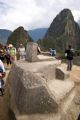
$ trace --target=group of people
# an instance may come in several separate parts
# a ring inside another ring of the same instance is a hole
[[[12,64],[13,61],[17,60],[17,58],[20,59],[25,59],[25,46],[24,48],[23,44],[20,44],[18,48],[17,49],[11,44],[4,46],[4,48],[0,50],[0,58],[3,62],[4,58],[5,58],[7,65]]]
[[[17,60],[17,53],[19,57],[19,59],[24,60],[25,58],[25,46],[24,48],[23,44],[19,44],[21,45],[17,48],[19,49],[17,49],[11,44],[5,46],[3,46],[5,47],[1,49],[0,52],[0,91],[2,96],[3,96],[4,88],[4,82],[3,78],[5,77],[6,71],[5,73],[5,68],[3,63],[4,57],[8,66],[10,64],[11,65],[13,61]]]
[[[4,49],[6,61],[8,66],[10,64],[15,60],[16,60],[16,48],[11,44],[7,45],[6,45]]]

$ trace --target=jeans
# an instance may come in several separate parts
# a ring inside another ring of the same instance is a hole
[[[67,60],[67,70],[70,71],[72,70],[72,66],[73,62],[72,60]]]

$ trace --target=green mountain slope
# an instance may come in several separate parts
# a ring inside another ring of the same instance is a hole
[[[64,51],[70,43],[74,49],[75,47],[76,49],[80,48],[80,30],[78,25],[74,20],[73,16],[70,10],[69,9],[65,9],[61,11],[55,18],[51,24],[45,35],[44,39],[41,41],[41,44],[47,49],[51,48],[51,47],[55,48],[59,51]]]
[[[14,45],[15,47],[19,47],[19,44],[23,43],[21,44],[26,45],[28,41],[32,41],[31,37],[29,36],[27,31],[25,30],[24,29],[21,25],[20,27],[19,27],[15,30],[13,31],[11,35],[10,35],[8,39],[7,44],[11,44],[10,43]]]

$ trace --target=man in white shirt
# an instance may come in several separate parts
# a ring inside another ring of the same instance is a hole
[[[18,47],[18,51],[20,58],[20,60],[24,60],[25,58],[25,53],[26,55],[25,48],[22,43],[21,45],[20,43],[19,49]]]

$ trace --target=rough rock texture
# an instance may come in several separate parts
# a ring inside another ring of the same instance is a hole
[[[71,117],[69,117],[71,114],[70,112],[68,112],[71,107],[73,104],[72,105],[74,98],[75,94],[75,90],[72,90],[66,99],[67,100],[62,101],[61,105],[59,107],[59,111],[57,113],[53,113],[41,114],[32,114],[28,115],[30,114],[17,116],[17,120],[73,120],[77,120],[78,119],[73,119],[73,118],[72,116],[72,119],[69,118]],[[77,113],[74,112],[74,113],[72,111],[72,114],[74,116],[74,114],[75,113],[76,115],[76,117],[79,113],[78,109],[79,110],[78,108],[76,112]],[[73,107],[73,111],[76,109],[76,105],[74,109]]]
[[[53,120],[62,120],[63,116],[67,113],[70,108],[70,105],[72,105],[74,97],[75,97],[75,89],[74,82],[69,80],[63,80],[65,81],[57,80],[55,77],[55,71],[57,66],[60,65],[59,61],[57,60],[53,60],[55,61],[47,61],[30,63],[25,61],[24,62],[20,61],[16,61],[12,66],[11,70],[8,77],[10,91],[11,99],[11,106],[16,115],[20,114],[21,116],[16,118],[19,120],[51,120],[55,119]],[[24,119],[20,119],[23,118],[23,115],[27,115],[26,116]],[[33,114],[34,113],[36,114]],[[32,114],[34,115],[31,115]]]
[[[76,87],[76,94],[72,102],[72,104],[70,104],[70,107],[67,112],[64,112],[64,114],[61,118],[61,120],[79,120],[78,117],[80,113],[80,87],[79,83]]]
[[[54,63],[56,62],[52,61],[54,62],[47,61],[49,62],[40,62],[39,64],[39,62],[35,64],[36,63],[30,63],[24,62],[26,63],[17,62],[13,65],[8,78],[10,85],[10,90],[12,103],[12,107],[17,110],[19,110],[20,113],[36,113],[53,112],[57,112],[58,110],[58,105],[56,101],[55,102],[55,97],[53,96],[51,96],[51,91],[50,93],[46,80],[47,82],[49,77],[50,79],[50,76],[45,77],[45,75],[47,72],[48,74],[47,69],[46,69],[44,73],[42,72],[43,68],[48,68],[52,69],[51,66],[52,65],[53,65],[53,70],[51,71],[54,71]],[[52,75],[52,72],[51,73]]]

